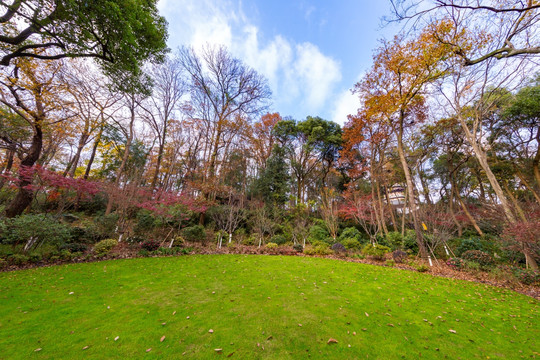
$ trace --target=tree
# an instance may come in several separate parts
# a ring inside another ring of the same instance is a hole
[[[413,178],[407,159],[403,142],[405,130],[415,123],[421,122],[426,118],[425,95],[427,85],[444,75],[444,71],[441,60],[447,56],[449,50],[448,46],[442,45],[433,37],[432,30],[428,29],[420,34],[417,39],[406,41],[397,37],[391,42],[384,42],[382,46],[374,56],[374,65],[361,81],[355,85],[355,91],[359,96],[366,110],[366,116],[375,117],[390,124],[396,137],[398,154],[405,177],[408,197],[419,249],[422,257],[427,257],[427,252],[423,243],[422,230],[417,214],[417,203]]]
[[[538,28],[540,4],[534,0],[510,0],[506,1],[492,0],[392,0],[394,21],[408,21],[412,20],[413,28],[419,25],[447,22],[456,30],[452,33],[435,33],[442,43],[451,45],[453,53],[462,60],[463,64],[470,66],[478,64],[491,58],[498,59],[517,57],[534,54],[540,54],[540,46],[538,34]]]
[[[158,184],[158,180],[170,123],[175,113],[178,109],[180,101],[185,92],[185,84],[182,78],[182,69],[177,58],[169,58],[162,64],[154,65],[150,73],[154,83],[152,96],[149,97],[147,102],[142,106],[145,111],[144,116],[154,132],[158,143],[158,149],[154,172],[151,182],[151,187],[155,189]]]
[[[108,74],[131,73],[138,74],[144,61],[160,61],[166,52],[167,25],[165,19],[158,15],[157,0],[95,0],[89,1],[67,0],[9,0],[0,2],[0,65],[8,66],[17,58],[53,59],[83,57],[96,58]]]
[[[48,127],[63,121],[68,117],[61,95],[65,90],[64,85],[58,82],[58,74],[62,66],[61,62],[36,62],[30,59],[18,59],[11,72],[4,71],[0,76],[0,102],[15,113],[26,122],[31,134],[31,140],[27,142],[27,146],[19,149],[22,154],[19,169],[32,168],[40,158],[42,153],[44,134]],[[5,210],[8,217],[14,217],[21,214],[32,202],[34,194],[30,186],[33,179],[24,176],[21,172],[18,184],[18,193]]]
[[[202,187],[215,186],[219,158],[223,148],[227,148],[223,138],[229,129],[237,133],[240,129],[237,125],[251,116],[257,115],[265,109],[265,103],[271,95],[266,79],[237,59],[233,58],[224,46],[216,48],[208,46],[202,49],[200,55],[192,48],[180,48],[179,59],[181,65],[189,76],[191,81],[188,85],[190,93],[190,116],[195,119],[199,119],[203,126],[203,137],[206,141],[204,148],[204,172],[202,178]],[[210,191],[204,190],[207,197]],[[229,137],[230,141],[234,137]]]
[[[257,191],[262,197],[267,205],[281,207],[287,202],[288,198],[287,194],[289,189],[290,176],[289,175],[289,168],[286,162],[284,149],[275,144],[270,156],[266,162],[266,166],[258,179],[256,180],[255,185]]]

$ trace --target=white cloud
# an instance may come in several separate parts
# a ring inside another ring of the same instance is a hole
[[[339,94],[335,102],[335,106],[332,115],[331,120],[339,124],[343,125],[348,121],[347,116],[352,114],[356,114],[359,107],[359,101],[358,96],[353,94],[350,90],[345,90]]]
[[[170,46],[174,48],[180,45],[191,45],[198,47],[207,44],[219,44],[227,46],[234,55],[268,78],[272,90],[275,110],[287,115],[300,116],[315,115],[323,109],[331,107],[332,94],[336,85],[341,79],[341,66],[339,62],[323,53],[316,45],[307,42],[298,44],[279,35],[262,44],[258,28],[248,20],[242,11],[241,4],[228,1],[194,0],[160,0],[159,5],[160,10],[170,22]]]

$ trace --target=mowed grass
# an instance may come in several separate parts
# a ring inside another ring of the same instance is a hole
[[[533,358],[539,355],[539,302],[520,294],[479,284],[433,277],[429,275],[395,269],[317,258],[266,256],[203,255],[169,258],[149,258],[60,266],[0,274],[0,358],[5,359],[170,359],[177,358],[210,359],[218,358],[255,359],[311,358],[316,359],[416,359]],[[336,339],[338,344],[326,344],[330,338]]]

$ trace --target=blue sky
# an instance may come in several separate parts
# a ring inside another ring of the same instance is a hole
[[[271,110],[300,120],[309,115],[318,116],[344,124],[347,114],[356,112],[357,100],[349,91],[371,65],[371,56],[381,37],[390,38],[399,30],[395,27],[381,27],[381,17],[389,14],[389,1],[345,0],[326,1],[288,0],[160,0],[158,7],[169,23],[169,47],[175,49],[183,44],[199,47],[207,43],[226,45],[235,56],[267,77],[273,93]]]

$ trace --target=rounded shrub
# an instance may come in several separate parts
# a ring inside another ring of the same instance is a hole
[[[357,239],[353,238],[346,238],[342,240],[341,239],[341,244],[348,250],[360,250],[361,248],[361,244]]]
[[[462,258],[467,261],[474,262],[478,264],[481,268],[486,268],[491,266],[494,265],[494,259],[488,254],[482,251],[478,250],[468,250],[462,254]]]
[[[160,243],[156,240],[154,240],[150,239],[145,241],[140,244],[141,249],[145,250],[150,252],[155,251],[160,247]]]
[[[101,241],[94,245],[93,251],[95,255],[99,257],[107,255],[118,243],[119,242],[115,239],[106,239]]]
[[[266,248],[270,249],[274,249],[278,248],[278,244],[271,242],[270,242],[265,245],[266,247]]]
[[[206,234],[202,225],[196,225],[188,227],[187,227],[182,230],[182,235],[185,240],[192,242],[203,242],[206,238]]]
[[[462,270],[465,266],[465,262],[462,258],[456,257],[454,257],[447,260],[447,265],[452,268],[458,270]]]
[[[314,225],[310,228],[309,233],[308,242],[313,243],[315,241],[321,241],[325,242],[329,237],[329,234],[326,228],[320,225]]]
[[[361,240],[362,236],[360,232],[357,228],[353,227],[346,227],[341,233],[338,239],[341,242],[346,239],[353,239],[359,241]]]
[[[8,261],[13,265],[19,266],[25,264],[30,261],[30,258],[28,256],[21,254],[14,254],[8,258]]]
[[[309,255],[319,255],[323,256],[325,255],[329,255],[333,253],[334,252],[330,249],[328,244],[319,242],[317,245],[313,245],[304,249],[304,254]]]
[[[367,244],[362,250],[363,255],[369,256],[375,260],[383,260],[386,253],[388,253],[392,250],[388,247],[383,245],[378,244],[372,245],[374,244]]]
[[[287,241],[287,239],[282,235],[274,235],[270,240],[271,243],[274,243],[278,245],[282,245],[286,243]]]

